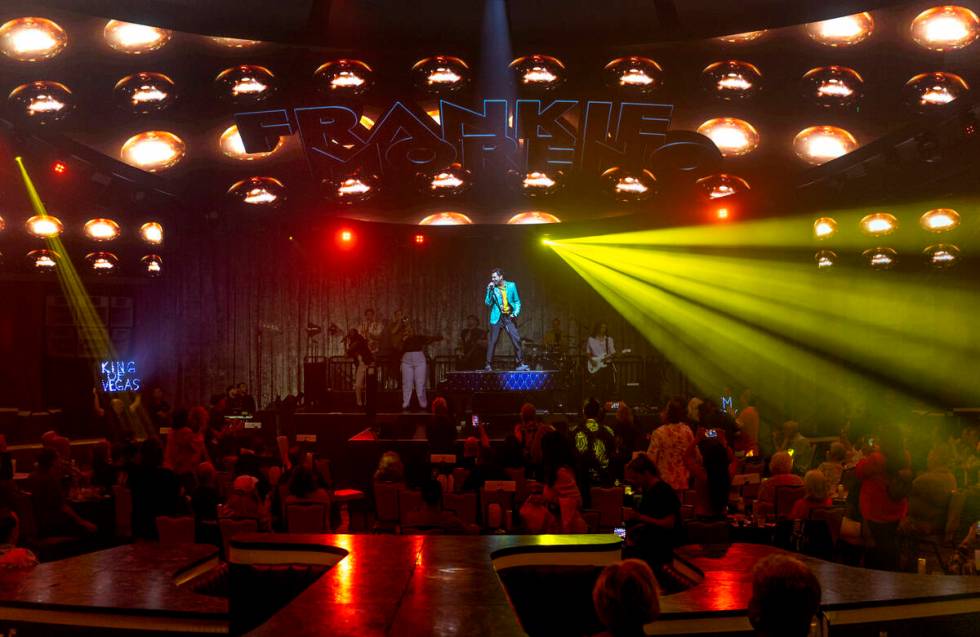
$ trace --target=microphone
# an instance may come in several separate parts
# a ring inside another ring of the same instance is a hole
[[[493,282],[492,281],[488,283],[487,288],[488,290],[494,286]]]

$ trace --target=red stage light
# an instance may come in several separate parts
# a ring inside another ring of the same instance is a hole
[[[716,209],[716,216],[718,220],[727,220],[730,215],[730,210],[726,207],[723,207]]]
[[[415,237],[415,243],[419,245],[424,244],[425,242],[425,235],[421,234],[416,234]]]
[[[53,165],[52,169],[54,173],[59,174],[64,174],[67,170],[67,166],[64,162],[60,161],[56,161]]]
[[[342,230],[339,235],[340,241],[344,243],[348,243],[348,244],[352,242],[354,237],[352,232],[349,230]]]

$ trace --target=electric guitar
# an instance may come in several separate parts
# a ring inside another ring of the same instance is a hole
[[[588,357],[587,366],[587,371],[591,374],[596,374],[601,370],[609,366],[615,367],[613,361],[620,356],[631,354],[632,350],[628,348],[615,354],[603,356]]]

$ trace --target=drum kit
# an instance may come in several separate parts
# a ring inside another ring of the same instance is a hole
[[[546,345],[527,338],[522,338],[521,342],[524,353],[525,360],[532,370],[541,371],[545,370],[558,371],[564,374],[569,374],[573,371],[578,358],[571,355],[567,347],[555,344]]]

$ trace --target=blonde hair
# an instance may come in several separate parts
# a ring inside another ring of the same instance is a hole
[[[813,499],[823,500],[828,497],[829,489],[829,485],[825,475],[819,470],[809,470],[804,477],[804,483],[806,496]]]
[[[774,453],[770,461],[770,472],[774,475],[791,473],[793,465],[793,457],[785,450]]]
[[[656,585],[652,571],[646,562],[636,559],[627,559],[606,566],[601,573],[593,589],[593,602],[598,617],[606,627],[613,631],[636,628],[651,622],[658,616],[660,611]]]

